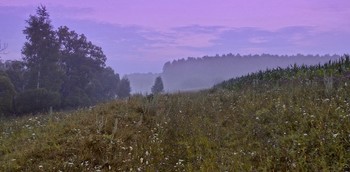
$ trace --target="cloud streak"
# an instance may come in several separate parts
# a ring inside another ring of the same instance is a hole
[[[201,1],[197,0],[189,1],[182,0],[167,2],[157,0],[144,2],[132,0],[126,1],[107,1],[103,4],[96,1],[70,1],[66,0],[58,1],[47,1],[39,0],[35,1],[3,0],[0,4],[0,19],[2,23],[0,30],[0,40],[9,44],[8,54],[2,58],[13,59],[21,58],[20,50],[25,40],[22,31],[25,26],[25,21],[29,15],[35,13],[35,9],[38,4],[43,4],[47,6],[52,18],[53,24],[56,28],[62,25],[66,25],[78,33],[83,33],[94,43],[102,47],[108,58],[107,64],[123,74],[135,72],[160,72],[164,63],[172,59],[229,53],[252,54],[258,53],[289,54],[302,53],[306,54],[345,53],[349,52],[350,36],[350,23],[348,19],[350,15],[350,1],[341,0],[336,2],[328,0],[322,1],[311,0],[307,1],[296,0],[282,3],[276,0],[264,1],[260,0],[246,1],[235,1],[223,0],[220,4],[213,0]]]

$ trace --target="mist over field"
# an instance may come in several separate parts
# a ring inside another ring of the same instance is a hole
[[[326,62],[340,58],[340,55],[304,55],[300,54],[294,55],[271,55],[269,54],[253,55],[225,54],[225,55],[208,56],[197,58],[190,57],[186,59],[179,59],[164,64],[162,73],[158,74],[135,74],[127,75],[130,81],[131,89],[131,93],[149,93],[156,77],[159,76],[163,77],[164,87],[166,92],[191,91],[209,88],[225,80],[226,80],[262,70],[277,68],[285,68],[289,66],[293,66],[295,64],[299,66],[304,65],[313,65],[322,64]]]
[[[149,1],[129,0],[107,1],[85,0],[0,0],[0,171],[131,171],[298,171],[350,171],[350,0],[296,0],[290,1],[270,0],[197,0]]]

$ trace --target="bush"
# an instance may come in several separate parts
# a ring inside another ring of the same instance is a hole
[[[83,90],[76,88],[70,93],[70,94],[62,98],[62,108],[68,108],[85,107],[89,106],[92,104],[90,99],[88,95]]]
[[[15,95],[16,94],[15,89],[10,79],[5,75],[0,75],[0,114],[9,114],[13,109],[13,99]]]
[[[41,88],[40,89],[36,89],[28,90],[18,95],[15,100],[16,104],[16,111],[19,113],[26,113],[43,112],[47,111],[52,107],[54,108],[59,106],[60,104],[60,97],[59,93],[55,92],[51,92]]]

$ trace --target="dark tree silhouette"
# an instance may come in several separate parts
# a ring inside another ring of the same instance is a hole
[[[45,7],[43,6],[39,6],[36,11],[36,15],[30,15],[29,19],[25,22],[29,25],[22,31],[26,35],[27,43],[26,41],[22,50],[22,54],[24,55],[23,59],[27,66],[29,70],[30,80],[29,87],[32,89],[44,88],[50,91],[58,92],[60,88],[62,83],[62,73],[59,69],[59,67],[57,64],[59,61],[59,44],[56,38],[56,33],[53,29],[49,15]]]
[[[130,87],[130,83],[127,77],[123,77],[120,81],[118,85],[118,87],[117,94],[119,98],[125,98],[129,96],[130,96],[131,89]]]
[[[164,91],[164,88],[162,79],[160,76],[156,78],[155,81],[155,82],[152,88],[151,89],[151,90],[153,94],[158,94]]]

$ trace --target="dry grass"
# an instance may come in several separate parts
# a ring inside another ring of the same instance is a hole
[[[256,171],[342,171],[349,170],[350,160],[350,107],[349,102],[350,88],[343,83],[339,83],[330,93],[325,94],[325,88],[317,85],[307,86],[303,84],[292,86],[280,86],[257,89],[249,87],[234,91],[226,90],[205,91],[196,93],[184,93],[156,96],[151,100],[137,95],[125,101],[116,101],[97,106],[91,110],[87,109],[78,110],[71,113],[58,113],[51,115],[40,115],[4,120],[0,121],[0,171]]]

